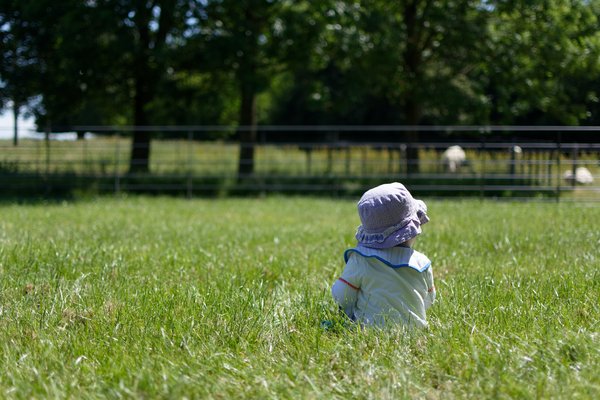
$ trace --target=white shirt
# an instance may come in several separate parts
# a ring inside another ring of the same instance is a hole
[[[436,296],[430,260],[423,254],[406,247],[395,247],[387,249],[377,249],[358,246],[347,250],[344,254],[346,265],[341,277],[333,285],[332,294],[337,303],[351,319],[364,324],[382,326],[388,323],[401,323],[411,327],[427,327],[426,311],[432,304]]]

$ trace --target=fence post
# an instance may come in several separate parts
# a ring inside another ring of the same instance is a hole
[[[306,161],[307,175],[309,175],[310,176],[312,172],[312,145],[308,145],[305,147],[306,157]]]
[[[544,185],[549,186],[553,185],[552,184],[552,154],[552,150],[550,150],[547,161],[546,162],[546,176],[544,180]]]
[[[579,150],[577,144],[574,144],[572,148],[571,154],[572,162],[572,189],[575,189],[576,183],[576,176],[578,157]]]
[[[351,166],[351,150],[350,145],[349,143],[345,143],[345,174],[347,178],[350,174]]]
[[[45,173],[47,177],[49,176],[50,168],[50,129],[49,125],[46,125],[45,130],[44,140],[46,153],[45,162]]]
[[[187,197],[192,199],[193,195],[193,174],[192,170],[193,166],[193,132],[188,130],[188,165],[187,188]]]
[[[485,154],[486,142],[485,135],[481,135],[480,150],[481,163],[480,180],[480,200],[483,200],[484,196],[485,188],[485,168],[486,170]]]
[[[509,173],[510,177],[511,185],[514,185],[516,170],[516,156],[515,151],[516,145],[514,141],[514,139],[509,150],[510,157],[509,166]]]
[[[120,176],[119,172],[120,156],[120,138],[118,132],[116,135],[115,155],[114,178],[114,194],[117,195],[120,191]]]
[[[266,196],[269,189],[267,181],[268,175],[268,166],[270,161],[268,157],[268,150],[266,134],[265,130],[261,129],[258,132],[260,138],[260,142],[257,147],[256,151],[255,162],[255,170],[258,174],[258,185],[260,189],[259,194],[262,197]],[[261,173],[258,167],[258,156],[261,152],[265,161],[264,163],[266,168],[262,170],[266,172]]]
[[[45,144],[45,171],[44,178],[46,185],[46,193],[47,195],[51,193],[52,186],[51,182],[50,173],[50,157],[51,159],[50,152],[50,127],[49,122],[45,128],[44,142]]]
[[[400,165],[399,169],[405,169],[401,172],[404,172],[404,177],[408,177],[409,175],[409,162],[407,156],[407,147],[408,147],[405,143],[401,143],[399,147],[400,160]]]
[[[557,134],[557,140],[556,144],[557,150],[557,155],[556,159],[557,167],[557,175],[556,192],[557,202],[560,202],[561,190],[561,175],[560,171],[561,167],[561,160],[560,162],[561,154],[561,148],[562,136],[560,130]]]
[[[93,166],[91,162],[88,158],[87,151],[87,142],[85,139],[85,135],[84,135],[81,140],[82,140],[82,159],[81,166],[82,172],[85,176],[87,174],[92,175],[93,173]]]
[[[363,145],[361,151],[363,152],[361,153],[362,157],[361,163],[362,165],[362,172],[363,176],[367,175],[368,174],[367,161],[367,154],[368,150],[366,145]]]

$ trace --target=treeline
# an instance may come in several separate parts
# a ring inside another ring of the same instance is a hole
[[[2,55],[0,63],[1,107],[33,115],[40,130],[83,125],[227,125],[252,127],[258,124],[465,125],[599,125],[600,56],[600,0],[371,0],[367,1],[305,0],[0,0],[0,38]],[[135,132],[132,159],[142,160],[138,169],[147,168],[149,132]],[[242,129],[237,134],[241,143],[250,144],[256,140],[256,129]],[[245,145],[240,159],[252,159],[252,145]],[[417,140],[417,132],[406,134],[408,140]]]

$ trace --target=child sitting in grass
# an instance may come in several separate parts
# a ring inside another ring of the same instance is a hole
[[[332,286],[332,293],[335,300],[350,319],[365,325],[383,326],[390,323],[400,323],[410,327],[427,327],[426,311],[434,301],[436,295],[430,260],[424,255],[412,249],[416,236],[421,233],[421,225],[429,221],[426,204],[422,201],[414,199],[410,193],[402,184],[396,182],[378,186],[365,192],[358,203],[358,213],[362,224],[356,234],[357,246],[345,251],[344,255],[346,266],[341,276]]]

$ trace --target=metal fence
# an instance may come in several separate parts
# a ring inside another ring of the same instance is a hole
[[[355,195],[376,184],[388,181],[401,181],[420,196],[469,196],[600,201],[600,144],[599,127],[454,127],[359,126],[259,127],[255,144],[244,144],[225,138],[234,136],[235,128],[201,126],[169,127],[74,127],[73,131],[86,133],[81,140],[63,140],[74,136],[49,132],[39,134],[38,138],[21,139],[16,146],[12,139],[0,140],[0,190],[7,196],[42,195],[63,195],[79,192],[102,193],[139,192],[152,193],[169,193],[193,196],[257,193],[316,193],[334,195]],[[148,172],[131,172],[132,130],[148,130],[154,138],[151,142]],[[590,140],[583,142],[568,141],[571,132],[588,132]],[[251,146],[254,150],[253,160],[239,160],[242,146]],[[453,139],[452,132],[470,135],[471,140],[440,140],[444,135]],[[252,173],[243,175],[238,172],[240,163],[252,164]],[[414,137],[418,131],[418,143],[407,140]],[[448,148],[454,149],[454,156],[448,154]],[[534,140],[536,133],[545,140]],[[534,137],[524,141],[524,136]]]

